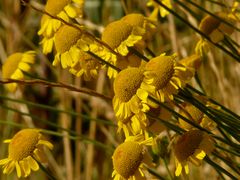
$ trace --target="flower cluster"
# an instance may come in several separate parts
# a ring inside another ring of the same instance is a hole
[[[117,131],[124,138],[123,143],[117,146],[112,156],[113,168],[112,176],[115,180],[128,179],[132,180],[152,178],[147,171],[148,166],[153,166],[151,154],[156,155],[160,148],[165,149],[168,154],[174,154],[175,166],[175,176],[189,174],[189,161],[195,165],[200,165],[202,160],[214,150],[214,140],[207,132],[215,130],[217,125],[202,109],[207,108],[219,111],[219,107],[209,102],[207,98],[188,92],[187,84],[191,81],[200,67],[204,53],[208,52],[210,46],[208,42],[217,43],[223,41],[226,35],[231,35],[234,31],[233,27],[221,21],[216,17],[208,15],[200,22],[199,29],[205,36],[200,39],[195,48],[195,53],[183,58],[175,53],[164,53],[156,55],[150,50],[149,46],[158,30],[159,25],[157,22],[158,12],[163,18],[170,13],[159,4],[172,8],[171,0],[161,0],[157,1],[149,0],[147,4],[153,10],[149,17],[136,13],[132,13],[108,24],[98,38],[88,32],[86,27],[79,24],[77,19],[83,17],[83,0],[61,0],[57,1],[47,0],[42,18],[38,35],[42,37],[41,42],[43,54],[52,53],[53,57],[52,63],[54,67],[58,65],[67,70],[76,77],[82,77],[87,81],[97,78],[99,71],[106,71],[113,96],[112,101],[113,111],[116,117]],[[9,144],[8,157],[0,161],[4,174],[9,174],[15,169],[19,178],[29,176],[32,170],[37,172],[40,163],[46,162],[44,147],[52,149],[53,145],[43,137],[39,129],[24,129],[16,133],[13,138],[4,142]],[[30,72],[31,65],[35,63],[35,51],[29,51],[22,53],[15,53],[9,56],[5,61],[2,68],[2,79],[15,79],[20,80],[24,78],[24,73]],[[235,7],[239,4],[234,4],[231,14],[219,12],[214,14],[233,25],[237,20]],[[158,142],[166,133],[169,139],[169,147],[159,148]],[[17,83],[10,83],[5,86],[9,91],[14,92],[17,87]],[[197,102],[194,106],[188,98],[188,93],[193,100]],[[174,129],[178,134],[172,134]],[[201,130],[203,127],[206,131]]]

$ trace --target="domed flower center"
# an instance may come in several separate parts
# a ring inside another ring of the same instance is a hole
[[[132,31],[132,26],[125,22],[126,21],[119,20],[117,21],[115,21],[107,25],[102,34],[102,40],[106,43],[112,48],[114,49],[118,47],[121,43],[122,42],[128,38]]]
[[[160,56],[155,58],[154,58],[149,61],[146,65],[146,71],[150,72],[154,77],[155,81],[154,82],[155,87],[156,85],[156,89],[161,89],[165,87],[166,85],[170,80],[173,75],[174,71],[174,61],[172,57],[170,56]]]
[[[130,100],[136,93],[142,82],[144,76],[143,75],[142,70],[141,70],[138,68],[128,68],[123,70],[117,75],[117,76],[114,82],[114,88],[115,96],[117,97],[124,102],[126,102]]]
[[[37,130],[30,129],[26,129],[20,131],[14,136],[9,145],[9,158],[14,159],[12,160],[18,161],[22,160],[22,159],[32,155],[34,150],[35,149],[39,139],[38,140],[39,134]]]
[[[129,24],[133,26],[136,26],[143,27],[144,21],[144,16],[140,14],[129,14],[127,15],[122,18],[122,20],[127,22]]]
[[[194,154],[195,151],[199,146],[203,138],[203,132],[199,130],[192,130],[187,132],[180,137],[176,143],[174,149],[175,154],[178,160],[179,161],[181,162],[187,160],[188,157]]]
[[[55,43],[57,52],[62,53],[63,53],[69,50],[72,46],[76,44],[77,42],[81,37],[81,31],[73,27],[67,25],[63,25],[56,33],[55,38]]]
[[[56,15],[60,13],[64,8],[67,5],[72,1],[70,0],[57,0],[59,1],[53,0],[48,0],[45,7],[46,12],[50,13],[50,14],[55,16]]]
[[[217,29],[221,22],[222,21],[220,21],[216,18],[210,15],[208,15],[204,18],[203,18],[199,26],[199,28],[204,34],[209,35],[213,30]]]
[[[12,77],[11,76],[18,67],[18,65],[22,58],[22,53],[14,53],[16,54],[12,54],[11,57],[10,55],[4,64],[3,66],[5,66],[2,69],[2,75],[3,79],[8,78]],[[5,68],[6,67],[8,68]]]
[[[118,146],[114,152],[113,157],[112,155],[113,161],[113,165],[115,170],[123,177],[127,179],[130,177],[128,176],[134,175],[134,174],[138,168],[141,163],[143,159],[143,147],[137,143],[132,141],[127,141]]]

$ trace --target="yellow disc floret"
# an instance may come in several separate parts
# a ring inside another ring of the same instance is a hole
[[[55,36],[55,43],[57,52],[62,53],[66,52],[67,51],[74,45],[75,45],[80,38],[82,34],[81,31],[76,28],[67,25],[63,25],[57,32]]]
[[[142,14],[138,14],[134,13],[133,14],[129,14],[123,17],[121,20],[125,21],[129,24],[133,26],[136,26],[143,27],[145,18]]]
[[[169,56],[161,56],[159,57],[153,58],[150,62],[146,64],[146,70],[150,72],[153,72],[155,77],[156,77],[154,85],[155,85],[157,89],[161,89],[166,86],[166,85],[170,80],[173,75],[174,71],[174,63],[173,59]]]
[[[192,130],[194,131],[189,131],[184,134],[180,137],[175,145],[174,151],[175,153],[176,158],[181,162],[187,160],[187,158],[194,154],[194,153],[199,146],[203,138],[203,132],[198,130]]]
[[[9,145],[9,158],[11,158],[17,161],[21,160],[26,157],[33,154],[33,152],[36,147],[38,143],[39,132],[37,130],[27,129],[26,130],[20,131],[13,137]]]
[[[175,160],[176,164],[176,168],[175,175],[179,176],[181,173],[183,169],[187,175],[189,172],[188,161],[189,161],[198,166],[201,164],[201,160],[208,154],[209,154],[213,151],[214,147],[214,143],[211,136],[204,132],[199,130],[191,130],[187,132],[186,132],[178,138],[174,147]]]
[[[115,170],[123,177],[127,179],[131,176],[134,175],[137,170],[143,159],[143,147],[139,143],[132,141],[127,141],[118,146],[114,152],[113,157],[113,165]]]
[[[121,43],[129,37],[132,31],[132,26],[123,21],[119,20],[117,21],[115,21],[107,25],[102,34],[102,40],[106,43],[113,49],[117,48]]]
[[[149,95],[154,96],[162,102],[164,102],[167,100],[172,100],[173,98],[173,94],[176,94],[179,88],[181,88],[185,86],[186,82],[190,80],[193,75],[193,72],[187,67],[181,64],[176,61],[176,57],[175,55],[169,56],[161,55],[152,59],[147,63],[145,67],[143,83],[141,85],[141,93],[139,93],[139,97],[144,101],[148,101],[147,97],[149,97]]]
[[[138,68],[127,68],[119,73],[114,82],[114,88],[115,96],[119,98],[121,101],[126,102],[130,100],[136,93],[138,88],[139,88],[144,76],[143,75],[142,70]]]
[[[53,0],[48,0],[45,7],[45,10],[52,15],[56,15],[60,13],[64,8],[67,5],[72,1],[70,0],[59,0],[57,1]]]

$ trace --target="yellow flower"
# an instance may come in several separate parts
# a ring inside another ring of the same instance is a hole
[[[70,18],[72,18],[81,17],[83,13],[82,10],[83,10],[84,0],[59,0],[61,1],[48,0],[45,7],[45,11],[51,15],[62,19],[67,22],[70,22]],[[45,14],[42,16],[41,23],[41,27],[39,31],[38,32],[39,35],[43,35],[43,40],[39,43],[43,45],[43,53],[47,54],[51,52],[53,48],[54,36],[54,35],[57,31],[63,24],[62,22],[49,16]]]
[[[147,127],[148,123],[145,113],[149,110],[149,107],[143,103],[142,103],[140,99],[136,94],[140,86],[144,76],[143,75],[143,70],[139,68],[130,67],[123,70],[119,73],[114,81],[114,85],[113,86],[115,95],[113,99],[113,107],[118,121],[119,129],[119,130],[123,128],[124,131],[126,136],[131,132],[134,134],[139,133],[143,127]]]
[[[124,21],[134,27],[138,27],[144,29],[145,33],[143,36],[143,40],[145,41],[150,40],[153,35],[156,31],[156,22],[149,19],[150,18],[145,17],[141,14],[139,14],[131,13],[133,14],[129,14],[123,17],[121,20]]]
[[[150,0],[147,2],[147,6],[153,6],[154,8],[154,9],[151,15],[150,16],[151,19],[156,20],[157,20],[158,12],[159,12],[161,17],[164,17],[169,14],[169,11],[168,11],[163,7],[158,4],[159,3],[154,2],[154,0]],[[164,5],[171,9],[172,9],[171,1],[169,0],[160,0]]]
[[[176,164],[176,168],[175,175],[178,176],[182,173],[183,169],[187,175],[188,173],[189,175],[189,170],[188,161],[189,161],[196,165],[200,165],[201,161],[206,155],[211,153],[213,151],[214,147],[214,143],[212,138],[206,133],[202,131],[198,130],[191,130],[187,132],[186,132],[178,138],[174,147],[175,160]]]
[[[201,126],[210,130],[214,129],[216,127],[216,123],[213,121],[205,114],[196,107],[190,104],[186,103],[184,104],[183,105],[183,109],[181,109],[179,113],[183,116]],[[179,123],[182,128],[186,130],[190,130],[194,128],[192,125],[183,120],[184,119],[179,118]],[[207,105],[210,106],[212,105]]]
[[[119,20],[111,23],[106,26],[102,34],[102,40],[106,43],[113,49],[118,53],[124,56],[126,56],[128,53],[129,52],[128,47],[132,47],[141,41],[145,31],[141,28],[134,27],[125,21],[121,20]]]
[[[148,100],[149,96],[153,96],[160,100],[162,102],[164,102],[168,100],[173,100],[173,94],[177,93],[179,88],[183,88],[185,86],[186,82],[190,80],[192,78],[193,74],[189,69],[189,68],[184,66],[176,61],[176,57],[174,55],[172,56],[167,56],[161,55],[152,59],[146,64],[144,74],[144,78],[139,91],[138,92],[138,96],[145,102],[150,103],[152,102]],[[155,105],[154,104],[153,102],[152,105],[148,104],[151,106]]]
[[[69,71],[73,74],[77,76],[78,77],[83,75],[84,79],[87,80],[91,80],[92,78],[96,78],[101,67],[101,64],[95,59],[91,56],[85,52],[81,50],[78,52],[80,53],[79,57],[80,59],[74,64],[72,66]]]
[[[135,48],[139,51],[141,51],[143,46],[144,46],[143,35],[144,37],[146,31],[143,28],[136,26],[135,27],[130,24],[125,20],[119,20],[111,23],[107,25],[102,34],[102,41],[104,42],[117,53],[118,53],[120,57],[116,58],[115,60],[107,61],[116,66],[123,63],[132,61],[134,59],[136,66],[139,66],[141,62],[141,59],[131,53],[128,48],[130,47],[134,47]],[[108,74],[110,78],[114,77],[115,78],[117,74],[117,72],[111,68],[108,68]],[[130,63],[125,65],[125,67],[130,66],[132,65]],[[125,57],[125,62],[116,62],[119,61],[123,61]],[[124,56],[124,58],[122,57],[120,56]]]
[[[25,72],[29,72],[31,68],[30,64],[33,64],[35,61],[35,52],[33,51],[28,51],[24,53],[15,53],[9,56],[4,63],[2,67],[2,75],[3,79],[15,79],[20,80],[24,78],[23,70]],[[8,83],[10,84],[6,84],[5,86],[8,91],[12,92],[16,91],[17,85],[16,83]]]
[[[55,37],[55,42],[57,54],[55,56],[53,63],[54,66],[58,65],[60,61],[63,68],[71,67],[79,61],[81,53],[81,50],[77,47],[77,43],[80,38],[81,38],[82,34],[83,33],[79,30],[73,27],[66,25],[62,25],[60,29],[56,32]]]
[[[206,15],[201,21],[199,25],[199,30],[202,32],[211,39],[212,42],[217,43],[223,40],[224,39],[224,35],[230,35],[233,33],[234,29],[234,28],[225,23],[213,16],[209,15]],[[200,54],[201,56],[203,53],[207,53],[209,51],[208,42],[202,37],[197,44],[195,49],[196,53]],[[227,13],[221,12],[217,12],[219,13],[215,13],[215,15],[229,23],[234,24],[235,22],[234,18],[230,17]]]
[[[45,140],[40,132],[40,130],[34,129],[24,129],[15,134],[13,138],[8,140],[5,140],[5,143],[9,143],[8,156],[8,158],[0,160],[0,165],[3,166],[3,173],[5,174],[9,174],[16,168],[18,178],[30,176],[31,170],[36,171],[39,169],[39,165],[38,165],[37,161],[42,162],[44,161],[44,152],[43,147],[45,146],[52,150],[53,146],[50,142],[49,142]]]
[[[125,142],[119,145],[114,152],[113,157],[112,155],[113,162],[114,172],[113,170],[112,177],[116,180],[124,179],[133,180],[138,179],[136,178],[140,176],[144,177],[145,176],[144,171],[143,173],[144,167],[143,162],[148,158],[147,155],[146,149],[143,145],[151,146],[153,143],[153,139],[149,138],[145,140],[143,136],[142,135],[138,135],[136,136],[130,136],[126,138]]]
[[[125,69],[118,74],[114,82],[113,86],[115,95],[113,99],[113,104],[115,113],[118,118],[125,119],[129,117],[134,113],[138,113],[141,111],[142,107],[140,100],[136,94],[140,86],[144,76],[143,75],[143,70],[139,68],[130,67],[126,69]]]

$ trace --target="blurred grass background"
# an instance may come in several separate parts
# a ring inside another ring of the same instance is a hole
[[[54,152],[48,152],[49,162],[49,170],[58,179],[65,179],[69,180],[78,179],[90,180],[92,179],[103,180],[111,178],[112,168],[111,156],[115,146],[121,141],[121,136],[117,136],[111,101],[86,94],[72,91],[60,87],[52,87],[37,84],[21,85],[21,90],[14,94],[9,94],[0,85],[0,142],[13,136],[22,127],[36,127],[45,129],[49,139],[54,145]],[[20,0],[0,0],[0,60],[1,66],[8,55],[15,52],[24,51],[32,49],[37,51],[37,61],[31,73],[27,75],[27,79],[37,78],[53,82],[62,82],[66,84],[72,84],[79,88],[86,87],[108,96],[113,96],[111,82],[104,71],[100,72],[99,77],[95,81],[87,82],[82,79],[74,77],[65,70],[52,67],[53,54],[46,56],[42,54],[39,44],[40,39],[37,33],[39,29],[41,14],[21,4]],[[240,64],[217,48],[214,48],[204,59],[198,74],[207,95],[240,115]],[[103,29],[108,23],[121,18],[124,14],[135,12],[149,16],[152,9],[146,7],[146,0],[86,0],[84,20],[78,20],[87,27],[89,31],[99,37]],[[165,52],[176,52],[181,58],[193,54],[198,38],[195,32],[182,22],[170,14],[167,18],[161,19],[158,30],[150,47],[156,55]],[[184,4],[192,10],[198,16],[193,16],[189,11],[173,1],[174,10],[183,17],[197,27],[200,19],[207,14],[186,1],[182,0]],[[219,174],[207,164],[199,168],[193,167],[189,179],[219,179]],[[218,4],[223,3],[227,8],[231,7],[233,1],[221,0],[216,1],[204,0],[196,0],[199,5],[212,12],[220,11],[225,8]],[[49,179],[42,170],[32,174],[28,179]],[[7,146],[1,143],[0,147],[0,159],[5,158],[7,154]],[[159,166],[158,170],[162,176],[168,176],[165,166]],[[0,173],[0,179],[16,179],[15,173],[7,176]],[[240,44],[239,32],[236,32],[230,37]],[[32,1],[37,7],[43,7],[46,1]],[[174,163],[171,158],[169,169],[174,172]],[[193,80],[191,84],[198,87],[197,83]]]

